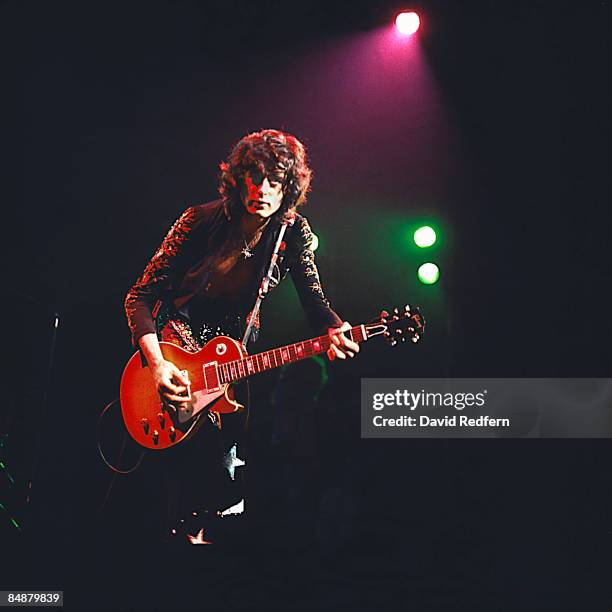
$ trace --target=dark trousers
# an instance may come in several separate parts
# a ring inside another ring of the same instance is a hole
[[[204,528],[207,535],[219,519],[218,513],[240,502],[244,497],[245,467],[232,468],[229,453],[235,445],[239,459],[245,460],[245,433],[246,411],[220,415],[220,422],[213,422],[207,413],[201,415],[199,429],[188,439],[155,457],[159,462],[159,472],[167,492],[167,502],[164,540],[186,540],[186,534],[194,535]],[[165,325],[160,334],[162,340],[187,348],[183,340],[170,325]],[[248,382],[234,385],[235,397],[246,406],[248,401]]]

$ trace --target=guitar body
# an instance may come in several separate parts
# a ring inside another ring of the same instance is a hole
[[[230,337],[218,336],[209,342],[198,352],[192,353],[170,343],[160,342],[161,351],[165,359],[173,363],[188,374],[190,385],[189,407],[183,411],[179,411],[174,407],[163,402],[155,386],[153,377],[140,352],[134,354],[124,369],[120,387],[120,400],[123,418],[127,429],[133,439],[144,447],[155,450],[162,450],[175,446],[195,433],[209,411],[224,413],[237,412],[245,407],[235,401],[231,384],[223,384],[213,391],[204,391],[207,387],[204,381],[204,365],[213,363],[222,364],[246,357],[246,352],[241,344]]]

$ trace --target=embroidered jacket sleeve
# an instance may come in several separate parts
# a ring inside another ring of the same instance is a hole
[[[156,302],[161,299],[164,291],[168,289],[177,275],[185,255],[190,238],[197,220],[197,211],[195,207],[191,207],[184,212],[173,225],[141,275],[128,292],[124,303],[127,320],[131,331],[133,344],[137,348],[139,339],[147,333],[155,333],[156,329],[153,318],[153,312]]]
[[[343,323],[341,319],[331,307],[324,293],[315,260],[314,252],[312,248],[314,239],[312,231],[308,222],[305,218],[300,216],[293,229],[297,233],[295,244],[294,260],[290,268],[290,272],[302,306],[311,325],[319,333],[325,333],[329,327],[336,327]]]

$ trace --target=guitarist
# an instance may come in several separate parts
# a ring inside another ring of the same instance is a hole
[[[188,382],[174,364],[163,359],[158,340],[174,343],[190,351],[197,351],[215,335],[229,335],[241,341],[257,297],[262,278],[267,273],[283,220],[290,219],[274,268],[273,289],[289,272],[308,320],[317,334],[329,332],[332,341],[328,354],[329,360],[352,358],[360,347],[343,334],[352,327],[336,314],[325,297],[314,258],[312,232],[308,223],[296,210],[306,202],[311,179],[305,148],[294,136],[275,130],[265,130],[246,135],[231,149],[227,161],[220,164],[219,200],[188,208],[173,225],[141,275],[126,295],[125,308],[134,346],[139,347],[150,368],[160,395],[179,409],[185,400]],[[195,437],[162,454],[169,494],[167,532],[173,541],[185,536],[193,543],[210,541],[210,534],[199,530],[201,513],[206,509],[209,517],[240,501],[242,494],[235,474],[227,459],[243,428],[245,418],[239,414],[220,415],[211,411]],[[255,340],[259,327],[259,316],[255,316],[250,340]],[[246,390],[237,388],[238,396]]]

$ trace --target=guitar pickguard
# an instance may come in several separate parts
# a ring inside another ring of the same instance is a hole
[[[178,414],[178,422],[182,424],[196,416],[205,408],[225,393],[227,385],[223,385],[221,388],[214,392],[196,391],[191,394],[191,400],[187,406],[183,409],[179,409]]]

